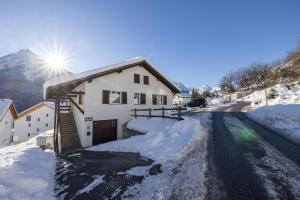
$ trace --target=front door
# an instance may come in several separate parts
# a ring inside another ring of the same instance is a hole
[[[117,139],[117,120],[100,120],[98,121],[94,121],[93,124],[93,145],[101,144],[107,142],[112,141]]]

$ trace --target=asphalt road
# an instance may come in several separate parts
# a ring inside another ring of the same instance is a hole
[[[226,107],[222,107],[212,112],[213,125],[208,144],[208,170],[206,175],[208,192],[207,197],[208,200],[223,199],[241,199],[245,200],[256,199],[300,199],[300,172],[299,167],[300,151],[300,147],[269,128],[265,127],[258,123],[248,118],[244,113],[240,112],[243,108],[249,106],[243,102]]]

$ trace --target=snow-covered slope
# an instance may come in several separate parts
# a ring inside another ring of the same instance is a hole
[[[38,148],[35,144],[35,138],[33,138],[26,142],[1,148],[0,149],[0,199],[7,200],[5,199],[12,200],[28,199],[33,200],[48,200],[52,199],[54,184],[55,157],[52,151],[44,151]]]
[[[262,90],[256,91],[251,94],[244,97],[239,100],[244,101],[250,101],[252,102],[252,106],[256,108],[259,107],[266,105],[266,94],[267,92],[268,95],[270,92],[271,88],[273,88],[278,92],[278,96],[274,99],[268,99],[267,101],[268,105],[285,104],[296,104],[300,103],[300,89],[297,87],[290,87],[290,91],[285,85],[281,84],[277,84],[276,86],[269,88],[267,88],[265,94],[265,90]]]

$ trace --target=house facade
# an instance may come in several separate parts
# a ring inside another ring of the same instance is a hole
[[[11,99],[0,99],[0,146],[4,146],[8,145],[12,143],[12,137],[14,125],[14,120],[17,119],[17,113],[14,105]]]
[[[177,106],[183,106],[190,102],[191,100],[191,95],[187,93],[177,93],[179,94],[175,94],[173,100],[173,104]]]
[[[50,102],[41,102],[32,107],[18,114],[18,119],[15,120],[13,141],[16,142],[23,142],[39,134],[54,128],[54,104]]]
[[[123,126],[131,119],[132,109],[158,108],[165,107],[172,107],[173,95],[180,91],[177,87],[156,69],[150,62],[143,58],[139,58],[103,68],[100,68],[79,74],[75,75],[71,75],[58,79],[51,80],[44,85],[45,93],[45,98],[51,98],[55,96],[65,96],[71,93],[71,112],[74,118],[80,139],[81,146],[86,147],[110,141],[116,139],[123,139]]]

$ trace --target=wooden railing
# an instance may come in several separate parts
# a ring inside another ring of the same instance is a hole
[[[172,108],[167,108],[161,107],[163,108],[150,109],[152,108],[144,109],[135,109],[137,108],[130,110],[134,112],[134,114],[130,116],[139,117],[148,117],[150,118],[155,117],[168,118],[172,119],[183,120],[182,115],[182,110],[188,110],[185,108],[180,107]],[[164,111],[176,111],[176,113],[172,113],[171,115],[166,115],[166,112]],[[161,115],[156,115],[152,113],[156,111],[161,111]],[[147,114],[138,114],[138,112],[147,112]]]

